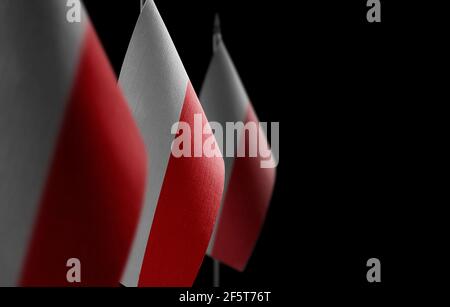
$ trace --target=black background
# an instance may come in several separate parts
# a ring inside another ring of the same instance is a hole
[[[186,1],[155,0],[156,4],[169,31],[195,89],[199,93],[212,53],[212,29],[214,13],[220,12],[223,37],[261,121],[280,121],[281,135],[280,162],[277,172],[277,181],[267,220],[254,253],[245,272],[239,273],[222,266],[221,286],[239,289],[268,289],[274,291],[274,298],[300,302],[303,296],[319,291],[315,299],[334,298],[336,293],[353,295],[362,294],[372,299],[418,284],[436,282],[428,275],[433,265],[440,266],[438,258],[432,264],[424,256],[432,253],[431,242],[424,232],[427,215],[422,210],[427,193],[419,182],[422,181],[418,138],[422,138],[424,122],[424,103],[434,99],[421,81],[433,76],[421,71],[433,65],[429,53],[433,48],[431,35],[440,27],[434,13],[441,9],[424,1],[417,6],[410,1],[382,1],[382,23],[370,25],[366,19],[366,1],[316,1],[196,0]],[[139,0],[84,0],[85,5],[114,68],[118,75],[139,12]],[[381,284],[369,284],[366,280],[366,260],[374,256],[381,260]],[[195,286],[208,289],[212,284],[212,261],[206,257]],[[420,244],[426,242],[426,253]]]

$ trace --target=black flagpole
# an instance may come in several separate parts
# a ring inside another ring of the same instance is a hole
[[[213,32],[213,52],[216,52],[219,46],[222,41],[221,29],[219,16],[217,13],[215,16]],[[220,285],[220,263],[217,259],[213,259],[213,287],[219,287]]]

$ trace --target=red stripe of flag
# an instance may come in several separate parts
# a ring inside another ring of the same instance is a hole
[[[214,158],[200,157],[202,158],[187,157],[175,158],[171,155],[168,165],[160,195],[148,242],[139,280],[139,286],[176,286],[183,287],[192,286],[207,248],[223,192],[224,165],[222,157]],[[194,127],[194,114],[202,114],[203,125],[208,123],[201,106],[191,84],[189,83],[181,114],[180,121],[188,123],[190,127]],[[211,135],[203,134],[203,142]],[[191,134],[191,144],[194,144],[194,138]]]
[[[236,157],[234,163],[223,206],[212,252],[213,257],[230,266],[240,271],[244,270],[251,255],[264,223],[274,186],[276,172],[275,168],[261,168],[261,163],[264,159],[259,155],[256,157],[249,157],[248,152],[249,142],[254,140],[244,136],[242,138],[242,146],[245,146],[247,153],[245,157]],[[251,104],[249,104],[245,123],[254,122],[259,126],[259,121],[255,113]],[[258,129],[258,138],[259,142],[264,142],[263,148],[269,148],[264,134]]]

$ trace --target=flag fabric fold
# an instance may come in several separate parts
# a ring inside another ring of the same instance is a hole
[[[244,132],[237,136],[237,140],[234,148],[238,148],[233,156],[226,156],[225,150],[222,146],[225,164],[225,187],[218,219],[208,249],[208,254],[219,261],[240,271],[244,270],[252,253],[264,223],[274,186],[276,174],[274,157],[270,155],[271,168],[261,168],[261,161],[268,161],[258,152],[254,158],[249,155],[250,145],[256,145],[260,148],[270,149],[264,131],[260,128],[258,119],[234,65],[224,44],[218,32],[215,37],[217,45],[201,90],[200,100],[209,120],[220,123],[224,128],[227,123],[241,122],[244,124],[253,123],[257,125],[257,140],[249,138]],[[236,152],[246,152],[245,157],[237,157]]]
[[[170,151],[175,136],[171,133],[172,126],[178,122],[184,122],[194,127],[194,115],[201,115],[202,124],[206,131],[209,125],[204,113],[166,28],[153,1],[147,0],[138,20],[120,73],[119,82],[125,94],[145,141],[149,162],[149,183],[147,187],[143,211],[122,282],[126,286],[192,286],[205,254],[215,221],[223,191],[224,169],[222,157],[185,157],[175,158]],[[204,142],[208,134],[202,136]]]
[[[145,146],[128,106],[118,86],[113,72],[84,9],[80,23],[68,23],[66,1],[54,0],[36,1],[14,0],[1,0],[0,5],[0,129],[0,286],[118,286],[134,236],[141,210],[147,176],[147,158]],[[69,283],[67,279],[67,261],[72,258],[80,259],[81,283]]]

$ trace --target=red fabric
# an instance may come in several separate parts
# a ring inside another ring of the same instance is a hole
[[[147,159],[144,144],[126,103],[118,87],[111,68],[92,28],[88,24],[79,63],[78,70],[59,136],[43,194],[34,230],[22,274],[21,286],[118,286],[134,235],[140,213],[145,187]],[[68,258],[78,258],[81,262],[81,284],[66,282],[66,274],[69,269],[66,265]]]
[[[176,158],[171,155],[167,168],[147,245],[139,281],[139,286],[158,286],[181,287],[192,286],[206,251],[211,235],[222,196],[224,181],[224,166],[222,158],[203,158],[186,157]],[[207,123],[206,117],[191,84],[189,82],[180,120],[194,127],[194,114],[203,114],[203,124]],[[192,144],[194,144],[193,136],[191,136]],[[209,136],[203,136],[203,140]]]
[[[259,155],[256,157],[248,157],[248,150],[249,138],[246,137],[241,139],[246,145],[247,151],[246,157],[236,157],[234,163],[232,173],[229,181],[213,248],[212,256],[222,262],[240,271],[244,270],[252,253],[264,223],[274,186],[276,172],[274,168],[264,169],[260,167],[260,161],[263,160]],[[259,121],[250,103],[248,108],[246,122],[256,122],[259,126]],[[264,142],[267,147],[267,140],[259,129],[259,140]]]

